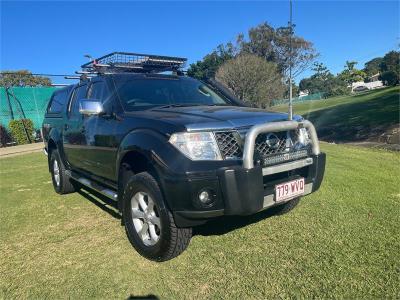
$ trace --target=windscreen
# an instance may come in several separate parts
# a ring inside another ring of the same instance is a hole
[[[160,107],[172,105],[182,106],[209,105],[232,105],[229,101],[216,93],[210,87],[199,81],[194,79],[185,77],[177,78],[144,78],[135,78],[122,81],[116,81],[116,89],[123,106],[126,111],[142,110],[156,107]]]

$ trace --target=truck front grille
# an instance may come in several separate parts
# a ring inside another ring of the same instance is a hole
[[[255,157],[260,157],[264,163],[269,165],[278,163],[289,160],[299,159],[308,155],[307,149],[294,149],[293,144],[292,137],[296,137],[296,132],[294,131],[285,132],[264,133],[259,135],[256,140],[255,149]],[[215,137],[219,147],[223,159],[241,159],[243,155],[244,134],[242,138],[238,131],[225,131],[221,132],[215,132]]]
[[[219,147],[221,154],[222,155],[224,159],[232,159],[241,158],[242,156],[242,148],[240,142],[240,136],[237,132],[233,131],[230,131],[226,132],[217,132],[215,133],[215,137]]]
[[[262,156],[267,156],[282,153],[289,149],[291,145],[290,141],[288,141],[287,136],[287,132],[280,132],[278,133],[268,133],[261,134],[257,137],[255,146],[255,150]],[[268,141],[274,141],[272,143]]]

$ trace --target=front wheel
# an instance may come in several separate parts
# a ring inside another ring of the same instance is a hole
[[[128,180],[124,188],[123,201],[123,217],[126,231],[129,241],[139,254],[151,260],[158,261],[164,261],[172,259],[182,253],[187,247],[190,241],[192,233],[192,228],[180,228],[176,227],[172,214],[166,206],[157,181],[147,171],[133,176]]]
[[[294,209],[298,204],[299,203],[301,198],[299,197],[300,198],[296,198],[285,203],[280,205],[273,208],[275,216],[276,215],[282,215],[287,213]]]

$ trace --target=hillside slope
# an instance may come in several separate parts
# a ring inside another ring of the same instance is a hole
[[[320,139],[327,141],[344,142],[367,141],[385,142],[390,141],[398,144],[399,129],[399,121],[400,87],[393,87],[353,96],[346,96],[331,98],[323,100],[309,101],[294,105],[294,113],[299,114],[313,122],[317,129]],[[287,111],[287,106],[282,106],[271,107],[275,111]]]

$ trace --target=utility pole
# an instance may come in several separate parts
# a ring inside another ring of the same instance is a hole
[[[292,14],[292,0],[289,0],[290,7],[289,26],[290,30],[289,35],[289,107],[288,116],[289,120],[292,120],[293,116],[293,105],[292,100],[293,102],[292,95],[292,37],[293,33]]]

